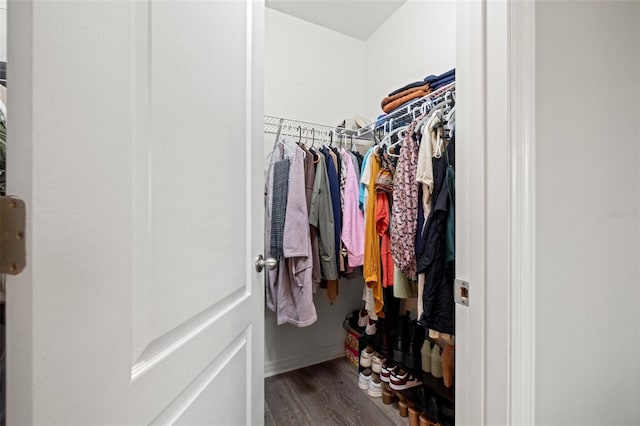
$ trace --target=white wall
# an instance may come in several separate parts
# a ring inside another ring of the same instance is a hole
[[[274,10],[266,8],[265,37],[266,52],[265,63],[265,114],[331,125],[336,125],[344,118],[363,113],[365,88],[364,73],[365,43],[356,39]]]
[[[265,27],[265,114],[329,125],[335,125],[345,117],[352,117],[356,114],[362,115],[364,89],[364,42],[267,8]],[[265,373],[268,375],[317,363],[344,354],[343,346],[345,335],[342,325],[345,315],[362,305],[361,299],[363,280],[340,281],[340,293],[334,305],[329,305],[325,290],[320,289],[314,298],[319,320],[310,327],[300,328],[287,324],[277,327],[275,314],[267,309],[265,329]],[[270,152],[275,136],[265,135],[265,153]]]
[[[455,1],[442,1],[408,0],[366,41],[365,72],[366,90],[364,98],[367,118],[374,118],[382,113],[379,102],[392,91],[408,83],[420,80],[431,74],[439,74],[455,67],[456,48]]]
[[[7,62],[7,0],[0,0],[0,61]]]
[[[639,267],[640,245],[640,5],[636,2],[538,2],[536,6],[536,235],[536,423],[547,425],[623,425],[640,424],[640,274]]]

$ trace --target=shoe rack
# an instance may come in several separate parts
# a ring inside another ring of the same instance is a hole
[[[423,384],[404,390],[393,390],[388,384],[384,382],[383,395],[384,404],[390,404],[397,400],[400,417],[409,417],[409,425],[414,426],[446,426],[455,424],[455,386],[446,387],[442,378],[437,378],[421,369],[409,368],[401,363],[396,362],[403,370],[408,371],[421,380]],[[358,345],[360,353],[359,358],[364,348],[369,347],[388,358],[392,358],[392,349],[381,347],[379,337],[362,334]],[[367,369],[359,363],[359,372]],[[430,341],[432,346],[438,343],[425,338]]]

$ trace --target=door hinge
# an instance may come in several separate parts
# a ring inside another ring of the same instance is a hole
[[[469,306],[469,283],[463,280],[456,279],[454,283],[454,299],[455,303],[465,306]]]
[[[0,273],[12,275],[16,275],[23,271],[26,265],[26,209],[24,201],[18,198],[11,196],[2,196],[0,199]]]

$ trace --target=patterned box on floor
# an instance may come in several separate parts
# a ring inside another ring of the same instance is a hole
[[[345,342],[345,353],[348,360],[357,368],[359,365],[359,339],[361,338],[361,334],[356,330],[350,327],[346,327],[346,333],[347,331]]]

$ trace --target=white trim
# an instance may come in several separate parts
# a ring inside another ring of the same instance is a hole
[[[469,282],[469,307],[456,305],[456,392],[455,415],[457,424],[481,425],[486,423],[486,365],[493,360],[486,358],[486,317],[485,313],[487,273],[486,269],[487,255],[487,175],[486,171],[487,129],[487,61],[487,30],[486,23],[487,3],[478,1],[462,1],[457,3],[456,20],[456,84],[457,90],[456,171],[456,277]]]
[[[265,362],[264,373],[265,378],[313,365],[338,358],[345,357],[345,352],[344,343],[330,345],[320,349],[290,357],[269,362]],[[357,370],[354,366],[354,378]]]
[[[510,92],[509,107],[510,121],[511,198],[510,205],[511,231],[510,242],[510,262],[509,327],[510,351],[508,407],[509,425],[526,425],[535,424],[535,52],[535,1],[523,1],[511,0],[510,5]]]

